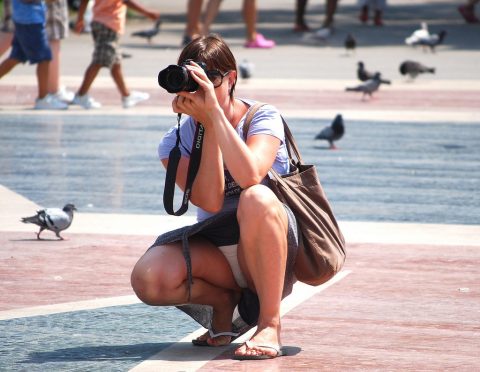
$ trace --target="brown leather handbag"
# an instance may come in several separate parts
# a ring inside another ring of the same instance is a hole
[[[316,286],[326,282],[342,269],[346,255],[345,242],[317,174],[315,166],[310,164],[304,164],[295,141],[287,124],[282,116],[284,128],[286,145],[290,161],[290,170],[288,174],[280,175],[272,168],[269,172],[269,182],[271,188],[280,201],[289,206],[296,218],[302,237],[296,259],[295,274],[297,279],[307,284]],[[256,112],[265,103],[257,103],[252,106],[247,114],[243,130],[245,140],[252,119]]]

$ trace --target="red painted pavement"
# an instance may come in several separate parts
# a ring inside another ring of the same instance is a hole
[[[130,283],[130,272],[137,260],[154,241],[156,237],[100,235],[94,234],[87,235],[63,233],[69,240],[62,241],[54,240],[36,240],[33,230],[32,233],[18,232],[1,232],[0,237],[0,310],[8,310],[19,308],[126,295],[133,295]],[[54,238],[53,234],[44,231],[45,238]]]
[[[480,265],[479,247],[368,244],[350,244],[348,248],[348,260],[345,268],[353,271],[348,276],[294,309],[283,318],[282,341],[294,355],[266,361],[231,361],[233,348],[205,365],[202,371],[326,371],[372,370],[383,371],[478,371],[480,367]]]

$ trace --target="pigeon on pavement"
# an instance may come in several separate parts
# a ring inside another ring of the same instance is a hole
[[[408,45],[415,45],[419,40],[427,38],[430,36],[427,23],[426,22],[422,22],[421,24],[421,28],[414,31],[410,36],[405,39],[405,43]]]
[[[442,44],[444,40],[447,33],[445,30],[441,30],[438,34],[430,34],[428,38],[423,38],[418,41],[418,45],[420,45],[424,47],[429,47],[432,52],[435,52],[435,47],[438,45]]]
[[[362,99],[363,100],[366,94],[367,95],[371,98],[373,93],[378,90],[379,87],[381,83],[381,75],[378,71],[372,78],[359,85],[354,87],[347,87],[346,90],[347,91],[363,92]]]
[[[42,231],[46,229],[51,231],[55,233],[60,240],[64,240],[64,238],[60,236],[60,232],[68,228],[71,224],[73,220],[73,211],[77,210],[73,204],[66,204],[63,209],[57,208],[48,208],[41,210],[37,211],[36,215],[29,217],[23,217],[20,222],[27,223],[31,223],[40,226],[40,230],[37,234],[37,239],[41,240],[40,239],[40,235]]]
[[[159,33],[160,29],[161,21],[159,17],[155,22],[154,26],[152,29],[134,32],[131,34],[132,36],[144,38],[148,40],[148,43],[151,43],[151,39]]]
[[[409,75],[410,79],[415,79],[419,74],[426,73],[430,73],[434,74],[435,72],[435,68],[431,68],[423,65],[421,63],[409,60],[405,60],[407,61],[402,62],[399,68],[401,74],[404,75]]]
[[[356,44],[356,40],[352,34],[350,33],[349,33],[346,38],[344,42],[344,45],[347,53],[348,55],[350,51],[355,52]]]
[[[337,114],[330,126],[328,126],[322,129],[321,132],[316,135],[315,139],[320,139],[329,141],[330,149],[336,149],[334,142],[340,140],[344,134],[345,131],[343,118],[341,114]]]
[[[250,62],[249,62],[245,59],[239,64],[238,68],[239,66],[240,75],[242,79],[248,79],[252,77],[253,72],[254,68],[254,64]]]
[[[376,73],[380,73],[378,72],[373,73],[365,69],[365,64],[361,61],[359,61],[357,65],[358,65],[357,70],[357,76],[359,80],[364,82],[368,80],[373,79]],[[380,82],[384,84],[391,84],[391,80],[380,79]]]

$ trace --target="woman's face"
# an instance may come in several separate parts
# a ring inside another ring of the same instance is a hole
[[[223,108],[227,108],[230,101],[230,94],[231,90],[234,85],[236,77],[236,71],[233,70],[224,72],[216,71],[214,73],[208,72],[207,75],[209,79],[214,85],[215,92],[217,99],[222,107]]]

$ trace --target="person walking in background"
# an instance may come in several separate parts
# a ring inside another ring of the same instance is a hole
[[[14,26],[12,18],[11,0],[3,0],[3,14],[2,21],[0,25],[0,56],[4,54],[8,49],[10,49],[13,38]]]
[[[91,25],[93,40],[94,38],[94,51],[91,63],[87,68],[84,75],[83,81],[73,100],[73,104],[79,105],[86,109],[98,108],[102,106],[88,94],[90,88],[102,67],[108,68],[115,83],[122,97],[122,104],[124,108],[132,107],[141,102],[149,99],[149,94],[144,92],[132,91],[128,89],[124,80],[121,63],[121,54],[119,50],[119,38],[124,32],[126,20],[126,12],[128,7],[144,15],[155,22],[160,16],[158,12],[147,9],[134,0],[96,0],[93,7],[93,17]],[[81,33],[84,27],[84,14],[89,0],[82,0],[79,10],[75,27],[75,31]]]
[[[333,30],[334,16],[337,10],[338,0],[325,0],[325,16],[321,28],[314,32],[314,37],[321,39],[326,39],[332,34]],[[305,20],[305,14],[308,0],[296,0],[294,32],[309,32],[310,28],[307,24]]]
[[[68,7],[67,0],[52,0],[46,2],[47,8],[47,12],[46,29],[50,47],[52,52],[52,59],[49,66],[48,91],[51,94],[56,95],[58,99],[68,103],[72,102],[74,98],[74,92],[68,91],[65,87],[60,85],[61,48],[61,40],[67,37],[69,30]]]
[[[369,19],[369,12],[371,8],[374,13],[374,24],[377,26],[383,26],[383,13],[386,7],[386,0],[359,0],[360,12],[359,18],[362,23],[367,23]]]
[[[467,0],[465,4],[458,6],[458,10],[464,19],[467,23],[479,23],[480,21],[476,16],[475,13],[475,7],[480,1],[480,0]]]
[[[203,25],[200,20],[201,16],[202,0],[190,0],[187,15],[187,22],[186,35],[183,41],[183,45],[185,45],[197,36],[206,35],[210,32],[210,27],[218,14],[221,3],[222,0],[209,0],[206,6]],[[246,40],[244,46],[248,48],[261,48],[266,49],[274,47],[276,43],[272,40],[265,38],[262,34],[257,32],[257,16],[258,12],[256,0],[243,0],[242,13],[246,29]]]
[[[13,0],[12,5],[12,15],[14,23],[14,31],[11,49],[10,56],[0,64],[0,78],[9,73],[16,65],[28,61],[32,64],[37,64],[36,72],[38,89],[38,97],[35,102],[34,109],[64,109],[69,108],[67,104],[61,101],[54,95],[48,93],[48,85],[49,67],[52,56],[51,50],[49,46],[45,27],[46,15],[45,3],[41,0],[28,2],[20,0]]]

